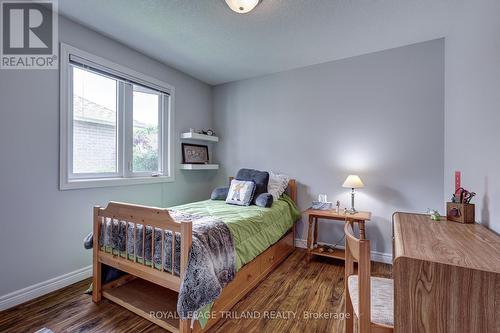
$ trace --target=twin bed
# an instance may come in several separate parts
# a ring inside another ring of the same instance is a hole
[[[296,205],[296,180],[289,180],[287,192],[269,208],[254,206],[240,206],[228,205],[223,201],[207,200],[164,209],[112,202],[106,208],[94,207],[93,244],[93,302],[99,302],[102,298],[106,298],[126,308],[172,332],[205,332],[219,320],[224,312],[229,310],[288,256],[294,249],[294,224],[301,217]],[[193,223],[188,219],[183,219],[183,212],[188,216],[203,216],[215,218],[225,223],[230,230],[234,243],[237,273],[232,281],[224,287],[216,301],[202,308],[194,320],[180,318],[177,313],[177,302],[188,263],[192,241]],[[106,284],[102,283],[102,265],[108,265],[124,272],[120,278]]]

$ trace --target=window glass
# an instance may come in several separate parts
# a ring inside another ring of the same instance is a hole
[[[160,171],[159,146],[159,137],[160,133],[159,128],[159,111],[160,109],[161,95],[157,92],[134,84],[133,89],[133,155],[132,172],[150,172],[154,173]]]
[[[117,167],[117,80],[104,76],[88,70],[73,66],[73,143],[73,174],[92,173],[117,173]]]

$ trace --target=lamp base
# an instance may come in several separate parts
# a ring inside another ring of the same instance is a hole
[[[347,213],[353,215],[359,212],[355,209],[353,208],[352,208],[348,210],[347,209]]]
[[[355,195],[354,188],[352,188],[351,197],[351,207],[347,212],[352,215],[357,213],[357,211],[354,207],[354,199]]]

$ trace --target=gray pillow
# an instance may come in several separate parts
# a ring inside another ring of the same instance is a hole
[[[235,179],[239,180],[252,181],[256,184],[255,188],[254,199],[252,200],[252,204],[255,204],[255,200],[259,195],[268,191],[269,174],[268,172],[251,169],[243,169],[245,168],[239,170],[235,178]]]
[[[272,206],[273,202],[273,196],[269,193],[263,193],[258,196],[257,196],[255,200],[255,204],[260,207],[269,208]]]
[[[218,187],[213,190],[211,194],[211,200],[225,200],[228,194],[229,188],[230,187]]]

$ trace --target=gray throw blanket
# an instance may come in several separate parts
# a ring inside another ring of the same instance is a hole
[[[172,217],[176,220],[190,220],[193,222],[192,245],[185,276],[181,281],[180,289],[177,306],[177,311],[182,319],[192,319],[202,307],[215,301],[220,295],[224,286],[234,279],[236,272],[236,263],[235,250],[233,238],[228,227],[224,222],[208,217],[201,217],[179,212],[171,212]]]
[[[182,319],[192,319],[202,307],[215,301],[220,295],[223,287],[228,283],[233,280],[236,273],[236,262],[234,242],[231,232],[225,223],[212,217],[204,217],[177,211],[169,211],[172,218],[177,221],[192,221],[192,245],[185,276],[181,279],[181,283],[177,307],[177,311]],[[162,264],[164,270],[179,275],[180,269],[180,234],[175,233],[175,240],[171,232],[155,228],[154,239],[152,241],[152,227],[147,227],[143,236],[144,229],[142,225],[137,225],[137,238],[135,238],[134,224],[128,223],[128,236],[125,238],[127,222],[108,219],[102,223],[100,245],[102,250],[126,257],[131,260],[153,264],[156,268],[161,269]],[[176,252],[172,264],[172,241],[175,241]],[[151,263],[151,246],[154,241],[154,251],[153,262]],[[161,258],[161,251],[163,247],[164,257],[163,264]],[[162,245],[162,231],[164,235],[164,241]],[[87,242],[91,242],[91,238],[87,237]],[[143,238],[145,244],[143,253]]]

